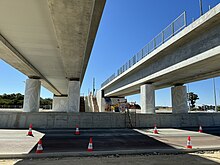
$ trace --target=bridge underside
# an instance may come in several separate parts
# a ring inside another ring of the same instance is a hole
[[[24,102],[24,112],[35,112],[39,111],[40,90],[41,84],[50,91],[57,97],[61,96],[61,99],[56,99],[60,105],[62,101],[65,100],[65,107],[65,111],[72,111],[79,112],[80,89],[88,63],[95,38],[106,0],[21,0],[17,1],[11,0],[2,0],[0,7],[0,58],[30,78],[26,82]],[[66,100],[62,98],[66,96]]]
[[[105,0],[85,0],[81,1],[73,0],[21,0],[17,1],[11,0],[2,0],[0,7],[0,58],[29,77],[29,78],[40,79],[42,85],[56,95],[64,95],[68,94],[68,85],[70,79],[82,83],[92,48],[105,3]]]

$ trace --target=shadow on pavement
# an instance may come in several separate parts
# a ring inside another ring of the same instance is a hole
[[[43,139],[43,143],[44,153],[57,152],[80,152],[87,151],[88,144],[89,142],[89,138],[92,137],[93,139],[93,145],[94,151],[104,151],[125,150],[148,149],[157,149],[161,148],[168,149],[174,148],[170,146],[155,139],[137,132],[131,129],[96,129],[84,130],[80,130],[80,135],[74,135],[74,130],[69,130],[43,130],[39,131],[45,133],[45,135]],[[31,153],[34,153],[36,149],[37,144],[31,151]]]

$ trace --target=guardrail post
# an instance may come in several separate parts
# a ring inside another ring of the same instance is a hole
[[[173,37],[175,32],[174,27],[174,22],[172,22],[172,35]]]
[[[154,43],[154,49],[156,49],[156,39],[155,37],[153,41]]]
[[[184,12],[184,24],[185,28],[187,25],[186,12],[185,10]]]
[[[148,47],[147,52],[148,55],[149,53],[149,42],[147,46]]]

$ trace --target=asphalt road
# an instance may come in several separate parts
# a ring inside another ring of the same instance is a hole
[[[159,148],[173,148],[163,143],[158,141],[150,137],[137,132],[131,129],[92,129],[90,130],[84,129],[80,131],[80,135],[74,135],[74,130],[39,130],[39,132],[45,133],[43,140],[44,153],[51,152],[62,152],[83,151],[87,151],[87,149],[90,137],[92,137],[93,141],[93,147],[94,151],[100,151],[125,150],[129,150]],[[32,152],[36,152],[33,149]]]
[[[198,133],[198,128],[184,128],[184,130],[168,129],[159,129],[159,135],[152,134],[153,129],[142,129],[138,130],[126,129],[80,129],[80,135],[74,135],[75,130],[71,129],[41,130],[37,130],[40,132],[46,134],[43,138],[43,143],[44,153],[55,152],[78,152],[87,151],[87,147],[89,142],[89,138],[92,137],[93,139],[93,147],[94,151],[103,151],[126,150],[130,150],[153,149],[166,149],[181,148],[185,148],[186,144],[187,137],[191,135],[192,143],[194,148],[220,147],[220,127],[214,128],[203,128],[204,133]],[[30,151],[35,153],[36,146]]]

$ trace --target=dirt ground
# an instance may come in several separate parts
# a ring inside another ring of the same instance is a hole
[[[102,157],[78,157],[58,158],[54,158],[48,159],[50,158],[38,159],[16,160],[0,160],[0,165],[34,165],[38,164],[43,165],[61,165],[59,164],[66,165],[74,164],[83,165],[94,164],[99,165],[108,164],[108,165],[112,164],[127,165],[140,165],[144,164],[153,165],[158,165],[162,164],[167,165],[187,165],[185,164],[194,165],[215,165],[220,164],[220,151],[212,152],[214,151],[210,151],[208,152],[203,152],[188,154],[184,154],[170,155],[158,154],[156,153],[152,155],[114,155]]]

